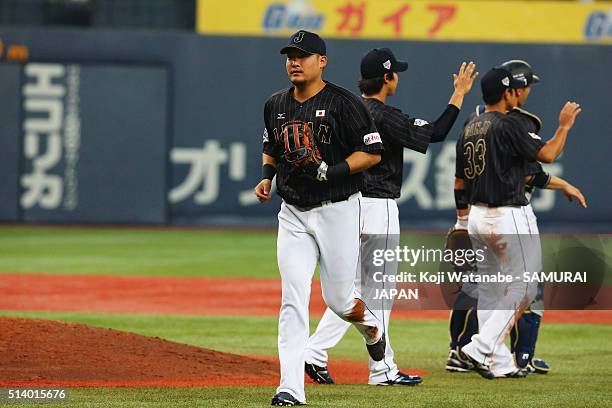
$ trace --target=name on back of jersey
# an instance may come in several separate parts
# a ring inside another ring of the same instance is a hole
[[[485,135],[490,127],[492,123],[489,121],[476,121],[469,124],[465,127],[464,134],[465,137],[470,137],[480,135]]]

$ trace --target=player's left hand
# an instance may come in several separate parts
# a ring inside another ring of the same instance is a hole
[[[563,192],[568,199],[569,201],[573,201],[575,197],[583,208],[587,208],[587,204],[585,199],[583,195],[579,189],[575,187],[570,184],[568,184],[563,190]]]
[[[474,62],[470,61],[470,63],[463,62],[457,74],[453,74],[455,92],[461,93],[464,95],[470,92],[471,89],[474,82],[478,76],[480,72],[475,72],[476,66]]]

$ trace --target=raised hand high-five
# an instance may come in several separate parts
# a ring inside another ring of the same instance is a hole
[[[471,60],[469,63],[463,62],[457,74],[453,74],[453,78],[454,92],[449,101],[449,104],[455,105],[457,108],[461,109],[464,97],[471,89],[474,82],[480,73],[476,71],[475,72],[476,66]]]
[[[457,74],[453,74],[453,80],[455,91],[464,94],[464,95],[470,92],[473,84],[479,74],[478,72],[475,72],[476,66],[471,60],[469,64],[463,62]]]
[[[574,125],[576,117],[582,110],[579,104],[574,102],[567,102],[563,107],[559,115],[559,126],[564,127],[570,129]]]

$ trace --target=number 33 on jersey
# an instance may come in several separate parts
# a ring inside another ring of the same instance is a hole
[[[471,204],[482,203],[491,206],[521,206],[527,204],[525,194],[523,163],[534,161],[543,143],[538,135],[529,132],[523,125],[511,115],[506,115],[500,112],[487,112],[472,118],[466,125],[457,143],[456,151],[457,155],[455,176],[465,181],[468,197]]]

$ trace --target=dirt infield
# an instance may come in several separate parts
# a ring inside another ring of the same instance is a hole
[[[111,386],[192,387],[244,385],[273,386],[279,382],[278,361],[269,357],[241,356],[114,330],[45,320],[0,317],[0,386]],[[75,276],[32,274],[0,274],[0,310],[178,314],[199,315],[242,315],[277,316],[280,304],[280,282],[276,280],[244,279],[125,277],[101,276]],[[544,316],[547,322],[612,324],[612,311],[548,311]],[[367,363],[333,360],[329,365],[338,383],[366,383],[368,375]],[[448,310],[394,310],[394,319],[448,319]],[[311,304],[311,314],[320,316],[325,308],[319,285],[314,283]],[[425,375],[422,371],[410,369],[411,373]]]
[[[26,274],[4,274],[0,275],[0,310],[129,313],[141,313],[207,315],[278,316],[281,294],[280,281],[275,279],[224,278],[174,278]],[[545,322],[612,324],[612,310],[576,311],[546,311],[544,318]],[[447,320],[449,314],[448,310],[393,310],[393,319]],[[319,283],[315,281],[312,287],[310,309],[312,316],[321,316],[325,309]],[[429,302],[437,302],[436,295],[430,292]]]
[[[109,329],[96,328],[80,324],[70,324],[46,320],[15,318],[0,318],[0,386],[108,386],[115,387],[134,386],[169,387],[242,386],[273,386],[278,384],[279,378],[278,362],[270,358],[261,358],[236,355]],[[367,364],[343,360],[329,363],[338,383],[365,383],[369,374]],[[410,370],[423,375],[423,371]]]

